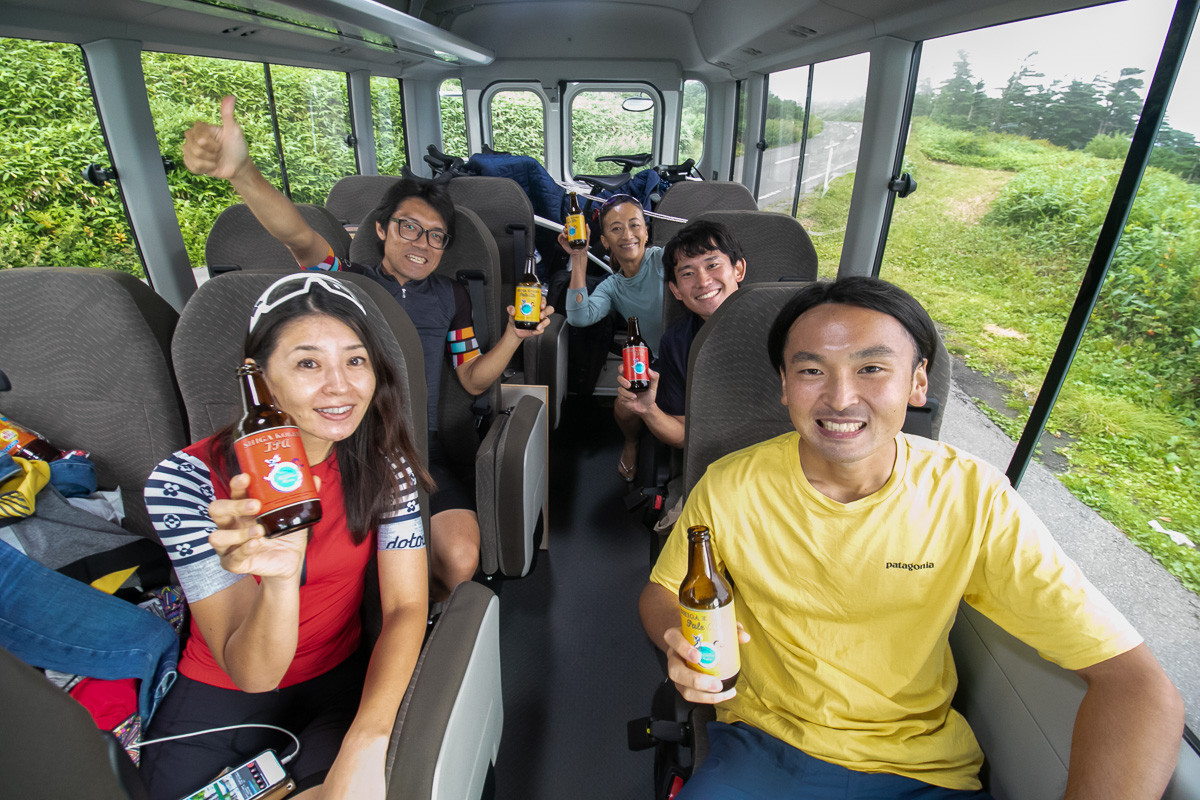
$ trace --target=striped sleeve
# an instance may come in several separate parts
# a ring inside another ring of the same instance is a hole
[[[480,354],[479,345],[473,327],[451,329],[447,335],[447,346],[451,359],[452,367],[457,368]]]
[[[397,481],[401,488],[396,505],[387,514],[380,525],[377,536],[377,550],[420,549],[426,547],[425,534],[421,514],[416,479],[407,463],[403,462],[399,465],[392,465]]]
[[[209,467],[194,456],[180,451],[160,463],[147,480],[144,492],[145,501],[151,521],[170,558],[188,601],[195,602],[217,593],[246,576],[228,573],[221,567],[219,558],[208,542],[209,536],[216,527],[208,513],[208,507],[214,498]]]

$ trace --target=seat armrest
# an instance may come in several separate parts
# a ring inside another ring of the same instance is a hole
[[[495,763],[503,725],[499,639],[499,601],[491,590],[472,581],[457,586],[426,640],[396,720],[385,763],[388,786],[387,797],[396,800],[461,800],[481,797],[490,763]]]
[[[555,430],[559,422],[562,403],[567,391],[568,328],[565,316],[556,312],[550,316],[549,323],[541,335],[524,340],[522,347],[523,383],[548,386],[549,390],[549,422],[551,430]]]

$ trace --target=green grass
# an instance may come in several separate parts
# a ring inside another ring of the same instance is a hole
[[[1045,228],[1029,222],[1014,225],[991,214],[1006,187],[1026,170],[1086,167],[1086,156],[1014,137],[989,137],[974,147],[967,137],[938,132],[932,146],[926,146],[918,126],[908,149],[907,169],[922,183],[919,191],[896,204],[881,275],[918,296],[943,329],[947,347],[973,368],[996,377],[1008,391],[1007,403],[1016,415],[989,414],[1014,439],[1020,434],[1058,341],[1091,251],[1048,235]],[[1149,526],[1152,519],[1200,544],[1200,423],[1195,400],[1188,400],[1186,386],[1166,385],[1165,372],[1147,361],[1148,348],[1101,333],[1091,325],[1047,426],[1075,440],[1064,449],[1070,466],[1060,479],[1075,495],[1123,531],[1194,592],[1200,595],[1200,550],[1176,544]],[[844,227],[853,175],[835,181],[826,197],[808,200],[798,216],[818,232]],[[813,239],[822,260],[822,277],[835,274],[841,238],[817,236]],[[1096,196],[1103,181],[1098,177],[1077,193]],[[1069,193],[1061,193],[1066,213],[1075,213]],[[968,163],[934,161],[927,152]],[[947,141],[968,152],[957,156]]]

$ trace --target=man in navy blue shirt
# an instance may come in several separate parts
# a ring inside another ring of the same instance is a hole
[[[668,289],[686,308],[688,313],[669,327],[662,335],[658,355],[659,371],[650,370],[650,389],[640,393],[629,392],[628,381],[619,376],[618,402],[642,419],[651,431],[661,442],[682,449],[684,441],[684,406],[688,357],[693,340],[703,324],[738,286],[745,275],[746,265],[740,246],[725,226],[715,222],[696,220],[683,227],[666,245],[663,256],[664,274]]]

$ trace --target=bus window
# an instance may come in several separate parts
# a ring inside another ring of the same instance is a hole
[[[818,118],[806,120],[807,95],[811,67],[807,66],[768,75],[768,94],[764,132],[766,148],[763,154],[758,201],[761,209],[795,214],[796,190],[806,123],[809,138],[821,134],[822,121]]]
[[[546,142],[545,105],[542,97],[530,90],[503,89],[485,97],[486,117],[491,140],[490,145],[495,150],[534,158],[545,167],[546,161],[545,150]]]
[[[94,163],[106,168],[112,165],[99,123],[81,49],[77,46],[20,39],[0,39],[0,151],[4,154],[0,169],[0,267],[49,266],[102,266],[144,277],[143,265],[132,238],[118,187],[113,179],[97,187],[82,177],[82,170]]]
[[[461,81],[457,79],[447,79],[441,83],[438,94],[441,120],[442,151],[450,155],[465,158],[469,156],[466,132],[465,109]]]
[[[399,175],[402,168],[408,163],[402,99],[399,80],[373,76],[370,79],[373,127],[376,150],[377,167],[380,174]]]
[[[290,195],[294,202],[323,204],[329,190],[339,178],[358,172],[353,148],[346,141],[353,131],[349,111],[346,77],[345,73],[286,66],[272,66],[270,71]]]
[[[251,157],[267,179],[275,186],[282,186],[272,118],[267,96],[264,66],[260,63],[170,54],[143,52],[142,59],[146,87],[160,151],[177,165],[168,176],[177,215],[190,261],[195,267],[204,264],[205,241],[216,217],[227,207],[242,201],[227,182],[210,180],[192,175],[183,167],[182,148],[184,133],[197,120],[219,123],[221,99],[230,94],[237,98],[236,112],[238,121],[244,130]]]
[[[822,277],[835,275],[840,260],[858,156],[869,64],[869,54],[860,54],[813,65],[812,90],[809,119],[810,137],[805,144],[805,156],[796,195],[798,199],[796,215],[810,235],[818,254]],[[795,96],[797,89],[784,90],[772,80],[772,86],[783,96]]]
[[[596,157],[607,155],[629,155],[655,152],[655,135],[661,111],[657,98],[636,86],[624,89],[590,89],[577,92],[570,97],[571,174],[614,174],[622,170],[621,166],[611,162],[595,162]],[[638,98],[639,103],[625,104],[631,98]]]
[[[955,376],[972,367],[992,417],[1015,440],[1038,394],[1113,196],[1174,3],[1155,0],[1123,2],[925,42],[904,167],[921,183],[917,193],[896,202],[880,275],[910,289],[946,329],[947,346],[962,357]],[[1114,261],[1036,455],[1077,496],[1149,552],[1194,592],[1200,593],[1200,505],[1194,488],[1200,481],[1200,432],[1195,423],[1200,397],[1195,360],[1200,334],[1200,155],[1200,122],[1192,102],[1200,90],[1200,56],[1193,41]],[[1086,42],[1064,54],[1063,42]]]
[[[690,158],[699,163],[704,155],[704,139],[706,130],[705,126],[707,106],[707,90],[704,83],[694,80],[686,80],[684,84],[678,159],[680,163]]]

